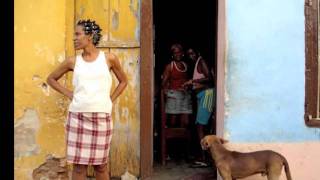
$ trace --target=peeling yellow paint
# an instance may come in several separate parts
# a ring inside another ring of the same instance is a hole
[[[139,28],[139,20],[137,15],[139,11],[139,0],[125,0],[113,1],[111,0],[110,3],[111,14],[109,21],[113,24],[117,24],[117,28],[110,28],[110,40],[113,41],[139,41],[139,37],[138,39],[136,32],[136,29]],[[115,15],[119,16],[115,18],[114,19]],[[116,22],[113,21],[118,21]]]
[[[111,175],[119,177],[127,170],[133,175],[138,176],[140,169],[139,163],[140,164],[139,143],[140,137],[140,118],[139,111],[140,111],[138,103],[139,101],[139,91],[140,93],[139,84],[139,68],[137,59],[139,58],[139,49],[112,49],[111,52],[117,55],[124,70],[127,75],[128,79],[128,85],[126,89],[119,99],[116,102],[113,109],[114,127],[115,129],[111,148],[110,161]],[[113,87],[117,82],[115,76],[113,76]]]
[[[19,124],[20,118],[24,116],[25,109],[30,108],[36,112],[39,118],[39,128],[36,134],[36,143],[40,151],[35,155],[19,157],[15,158],[15,180],[31,179],[32,170],[36,168],[45,161],[47,155],[52,154],[56,157],[65,157],[65,139],[64,126],[69,100],[50,88],[46,83],[46,76],[67,57],[75,54],[72,43],[75,22],[80,19],[93,19],[101,26],[103,35],[100,49],[107,52],[111,52],[117,55],[129,80],[127,88],[114,104],[113,111],[114,133],[110,153],[109,167],[111,171],[111,176],[121,177],[126,171],[138,177],[140,170],[140,108],[139,104],[140,88],[139,63],[140,51],[139,47],[125,47],[129,44],[139,44],[138,34],[139,30],[139,0],[103,0],[89,1],[85,0],[69,1],[31,0],[27,1],[16,0],[14,5],[15,13],[14,33],[15,37],[14,43],[15,53],[14,65],[15,75],[14,83],[15,87],[14,122]],[[68,73],[59,82],[67,87],[72,89],[72,73]],[[113,76],[113,90],[117,82],[115,76]],[[112,19],[113,13],[118,13],[117,17]],[[119,48],[116,43],[108,47],[113,42],[119,42]],[[112,27],[112,23],[116,23],[114,27]]]

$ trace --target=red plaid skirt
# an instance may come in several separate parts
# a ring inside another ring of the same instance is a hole
[[[75,164],[96,165],[107,163],[110,147],[110,141],[111,143],[113,125],[111,116],[107,113],[93,112],[69,112],[66,127],[67,158],[67,162]]]

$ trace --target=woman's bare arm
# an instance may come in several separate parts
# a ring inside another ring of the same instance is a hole
[[[127,77],[122,68],[118,59],[115,55],[110,53],[109,55],[108,53],[108,60],[110,63],[111,69],[114,73],[116,77],[119,82],[119,83],[113,92],[112,91],[111,98],[112,102],[114,102],[117,98],[123,91],[126,88],[127,84]]]
[[[73,95],[73,92],[61,85],[58,81],[63,75],[69,71],[72,71],[74,67],[75,60],[74,57],[72,57],[65,60],[65,61],[61,63],[59,67],[52,72],[47,78],[47,83],[54,89],[60,93],[66,96],[70,99],[72,99]]]
[[[168,82],[170,75],[170,64],[167,64],[163,73],[162,77],[161,88],[163,89],[167,89],[168,87]]]

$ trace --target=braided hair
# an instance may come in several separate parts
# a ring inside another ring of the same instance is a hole
[[[100,39],[102,35],[99,33],[103,30],[99,27],[99,25],[94,22],[96,21],[92,21],[89,19],[87,20],[80,20],[77,22],[77,26],[78,25],[83,27],[83,31],[84,31],[86,35],[92,35],[93,37],[93,44],[96,46],[99,42]]]

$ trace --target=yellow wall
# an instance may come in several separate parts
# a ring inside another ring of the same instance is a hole
[[[60,157],[65,156],[64,126],[67,107],[69,103],[67,99],[46,85],[46,76],[63,61],[66,57],[74,54],[72,42],[74,19],[87,18],[94,19],[103,29],[103,37],[99,48],[104,51],[114,53],[118,56],[123,67],[128,76],[129,83],[123,95],[115,102],[113,112],[114,132],[110,155],[110,167],[112,176],[120,176],[128,170],[132,174],[139,176],[140,146],[139,142],[140,138],[139,93],[139,59],[140,55],[139,40],[139,0],[97,0],[93,1],[85,0],[61,0],[57,1],[47,0],[15,0],[14,9],[14,43],[15,53],[14,66],[15,73],[14,86],[15,110],[14,114],[15,132],[15,179],[31,179],[32,170],[36,168],[45,161],[45,157],[49,154]],[[61,79],[61,83],[71,88],[72,73],[70,73]],[[117,83],[114,76],[113,88]]]
[[[15,0],[14,7],[14,113],[15,133],[14,137],[15,143],[15,163],[15,179],[30,179],[33,168],[34,169],[44,162],[47,154],[52,154],[59,157],[64,156],[64,128],[63,124],[65,119],[66,104],[67,102],[65,98],[55,92],[46,85],[46,78],[49,72],[53,70],[57,65],[65,59],[65,22],[66,2],[63,0],[56,1],[48,0],[30,0],[26,1],[22,0]],[[65,78],[62,78],[62,83]]]

